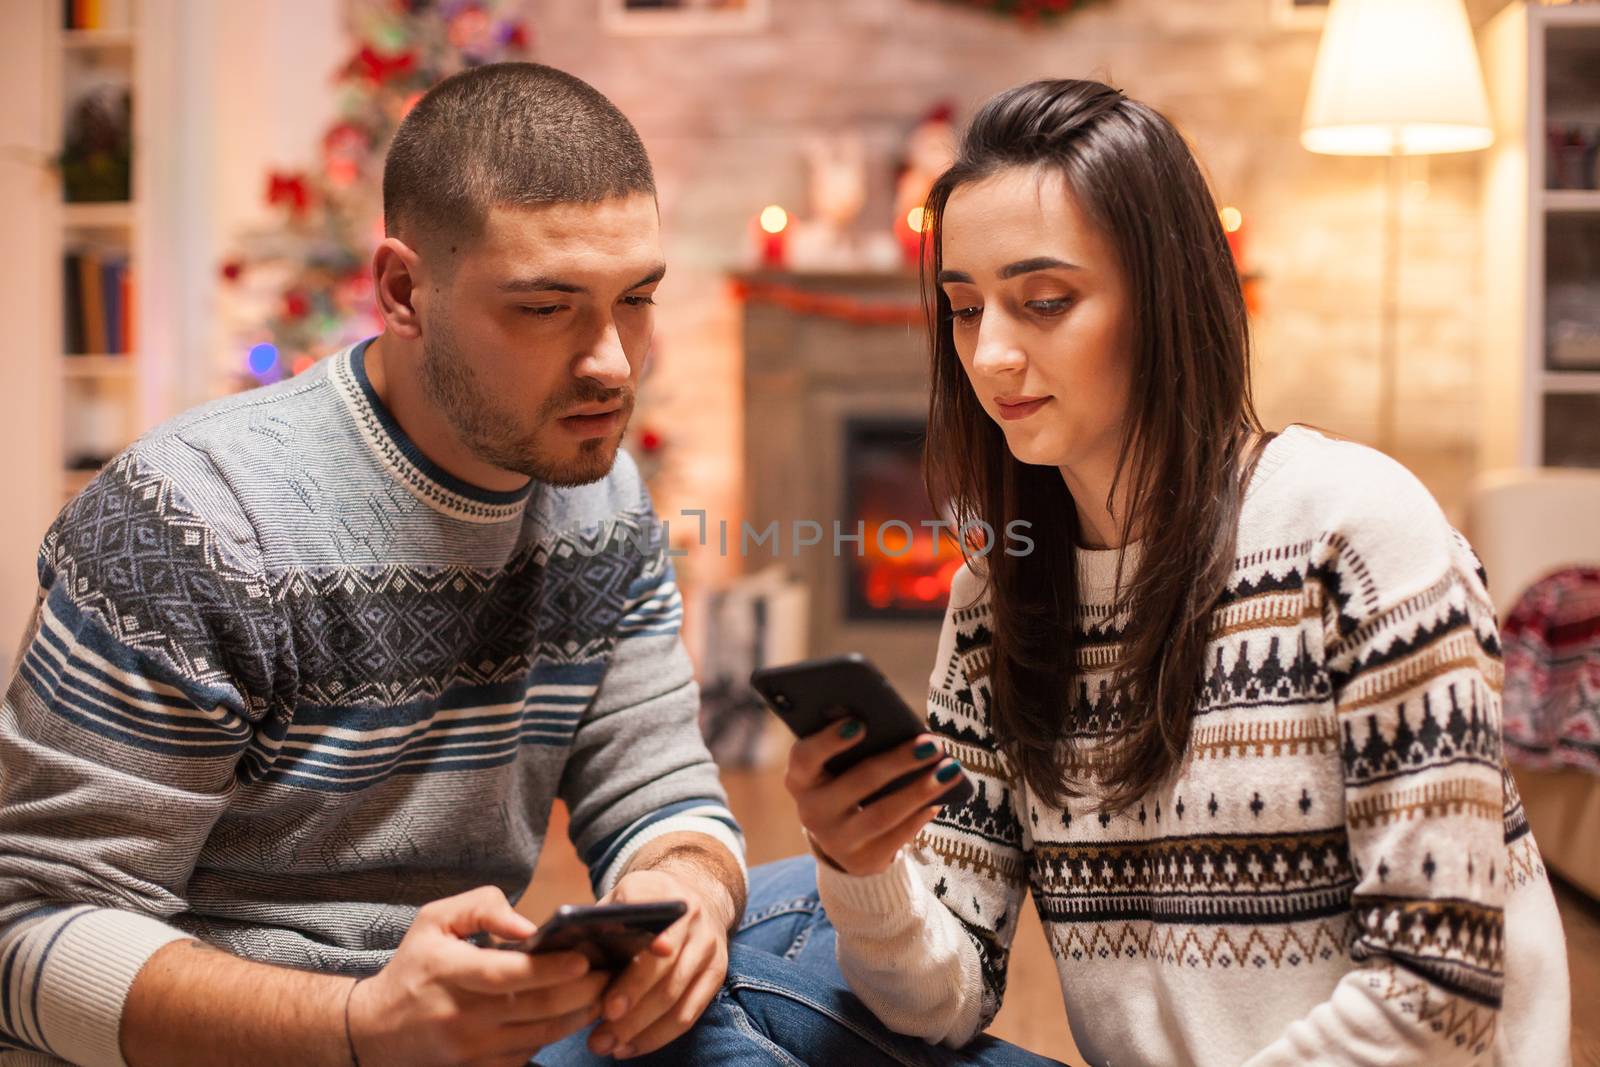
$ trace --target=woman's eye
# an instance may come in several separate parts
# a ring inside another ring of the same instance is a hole
[[[624,303],[631,307],[640,307],[651,306],[655,304],[653,296],[647,295],[641,295],[637,296],[629,296],[622,299]]]
[[[982,308],[977,306],[952,308],[951,314],[951,318],[960,322],[969,323],[975,321],[982,312]]]
[[[1073,302],[1069,297],[1057,298],[1028,301],[1025,305],[1031,310],[1047,316],[1060,314],[1068,309]]]

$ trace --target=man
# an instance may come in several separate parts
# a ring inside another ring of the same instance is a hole
[[[957,1052],[887,1032],[843,984],[809,859],[755,871],[748,909],[741,839],[696,726],[698,695],[678,633],[680,603],[638,474],[618,450],[650,332],[652,296],[664,273],[651,167],[632,125],[592,87],[548,67],[507,63],[458,74],[425,95],[400,126],[385,165],[385,237],[372,262],[385,331],[287,382],[208,405],[153,431],[112,463],[51,527],[40,554],[40,601],[0,715],[0,1065],[490,1065],[590,1066],[609,1056],[651,1064],[798,1063],[1051,1063],[984,1038]],[[533,931],[507,900],[529,882],[556,796],[571,809],[571,834],[602,901],[684,900],[689,911],[616,977],[591,972],[576,952],[536,956],[471,945],[473,934],[519,940]]]
[[[40,600],[0,720],[0,1062],[303,1064],[515,1063],[596,1021],[608,980],[573,953],[537,957],[474,947],[470,934],[521,939],[533,929],[506,900],[529,882],[557,796],[571,808],[571,835],[605,901],[686,900],[690,911],[611,985],[590,1047],[623,1055],[650,1052],[687,1030],[722,986],[731,927],[744,909],[742,842],[696,727],[698,696],[678,633],[680,604],[641,482],[619,448],[652,326],[651,295],[664,274],[651,167],[635,130],[595,89],[549,68],[521,64],[480,68],[444,82],[417,105],[398,131],[384,171],[385,237],[372,262],[385,332],[281,384],[213,403],[154,430],[108,466],[48,531],[39,560]]]

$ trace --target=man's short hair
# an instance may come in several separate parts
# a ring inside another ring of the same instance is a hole
[[[652,168],[636,129],[607,98],[579,78],[545,65],[520,62],[479,66],[445,79],[421,98],[400,124],[386,156],[382,188],[386,234],[411,241],[472,240],[481,234],[492,206],[595,202],[636,193],[656,193]]]

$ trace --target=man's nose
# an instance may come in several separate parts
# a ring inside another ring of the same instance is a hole
[[[579,376],[593,380],[609,388],[621,388],[631,379],[631,367],[617,330],[615,323],[608,322],[587,351],[579,360],[574,372]]]

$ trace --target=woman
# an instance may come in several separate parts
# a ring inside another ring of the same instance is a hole
[[[1248,327],[1238,278],[1203,175],[1178,132],[1155,111],[1093,81],[1048,81],[1009,90],[984,106],[930,197],[932,390],[926,466],[937,504],[995,532],[1026,520],[1032,552],[981,545],[955,582],[931,681],[928,737],[830,780],[821,765],[860,739],[850,723],[795,746],[788,781],[818,855],[820,896],[837,931],[839,962],[853,990],[889,1028],[958,1047],[986,1028],[1000,1005],[1017,911],[1031,888],[1056,963],[1076,1044],[1094,1065],[1569,1063],[1567,971],[1559,917],[1500,750],[1499,663],[1495,619],[1474,556],[1417,480],[1382,454],[1302,428],[1264,434],[1250,403]],[[937,811],[954,760],[978,786],[964,807]],[[862,809],[860,799],[919,763],[928,771],[916,784]]]

